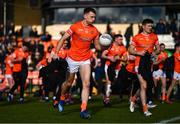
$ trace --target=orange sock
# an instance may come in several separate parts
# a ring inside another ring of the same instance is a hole
[[[81,107],[81,112],[85,110],[86,110],[87,106],[87,102],[82,102]]]
[[[64,101],[65,100],[65,96],[63,94],[60,98],[60,100]]]
[[[162,99],[163,101],[167,98],[166,97],[165,93],[162,93]]]
[[[165,96],[165,100],[169,99],[168,98],[166,93]]]
[[[167,95],[166,97],[166,101],[169,101],[169,97]]]
[[[132,98],[131,96],[131,101],[135,103],[136,99],[136,95],[135,94]]]
[[[59,104],[58,103],[58,101],[56,100],[54,100],[53,105]]]
[[[144,112],[148,111],[147,104],[143,105],[143,112]]]

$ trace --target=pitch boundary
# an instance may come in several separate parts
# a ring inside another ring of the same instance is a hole
[[[179,120],[180,120],[180,116],[176,117],[174,117],[169,119],[160,121],[159,123],[168,123],[173,122]]]

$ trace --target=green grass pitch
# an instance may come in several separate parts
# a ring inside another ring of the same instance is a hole
[[[5,100],[0,102],[0,123],[155,123],[175,117],[179,117],[180,115],[180,102],[178,101],[177,101],[170,105],[166,103],[162,104],[158,101],[154,101],[158,105],[156,108],[149,110],[154,114],[150,117],[145,117],[142,112],[141,108],[137,108],[134,113],[129,112],[129,107],[128,101],[127,97],[123,102],[119,102],[118,97],[113,95],[112,100],[112,106],[107,108],[103,106],[102,101],[102,97],[98,96],[94,96],[92,101],[89,102],[88,109],[92,116],[92,118],[87,120],[81,119],[79,115],[80,106],[80,102],[78,98],[75,99],[75,103],[71,105],[65,105],[65,110],[61,113],[56,109],[52,107],[52,102],[48,102],[48,103],[40,101],[39,98],[35,97],[27,97],[24,104],[19,104],[16,99],[15,101],[14,99],[13,103],[9,103]],[[180,122],[180,120],[177,120],[172,123],[179,122]]]

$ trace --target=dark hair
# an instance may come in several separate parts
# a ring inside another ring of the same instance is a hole
[[[145,19],[142,21],[142,25],[148,24],[149,23],[153,24],[154,23],[152,19]]]
[[[96,10],[94,8],[88,7],[84,9],[84,14],[91,12],[94,12],[92,13],[96,14]]]
[[[115,36],[114,34],[114,39],[118,37],[124,37],[120,34],[116,34]]]
[[[163,43],[161,43],[160,46],[165,46],[165,44]]]

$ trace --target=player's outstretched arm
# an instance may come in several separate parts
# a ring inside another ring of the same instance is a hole
[[[62,37],[58,43],[57,46],[55,53],[58,53],[64,42],[69,36],[70,38],[70,34],[66,32]]]
[[[70,37],[70,34],[66,32],[59,41],[56,48],[55,53],[54,52],[50,53],[53,54],[50,56],[54,59],[58,58],[58,55],[57,55],[63,44],[68,37]]]

